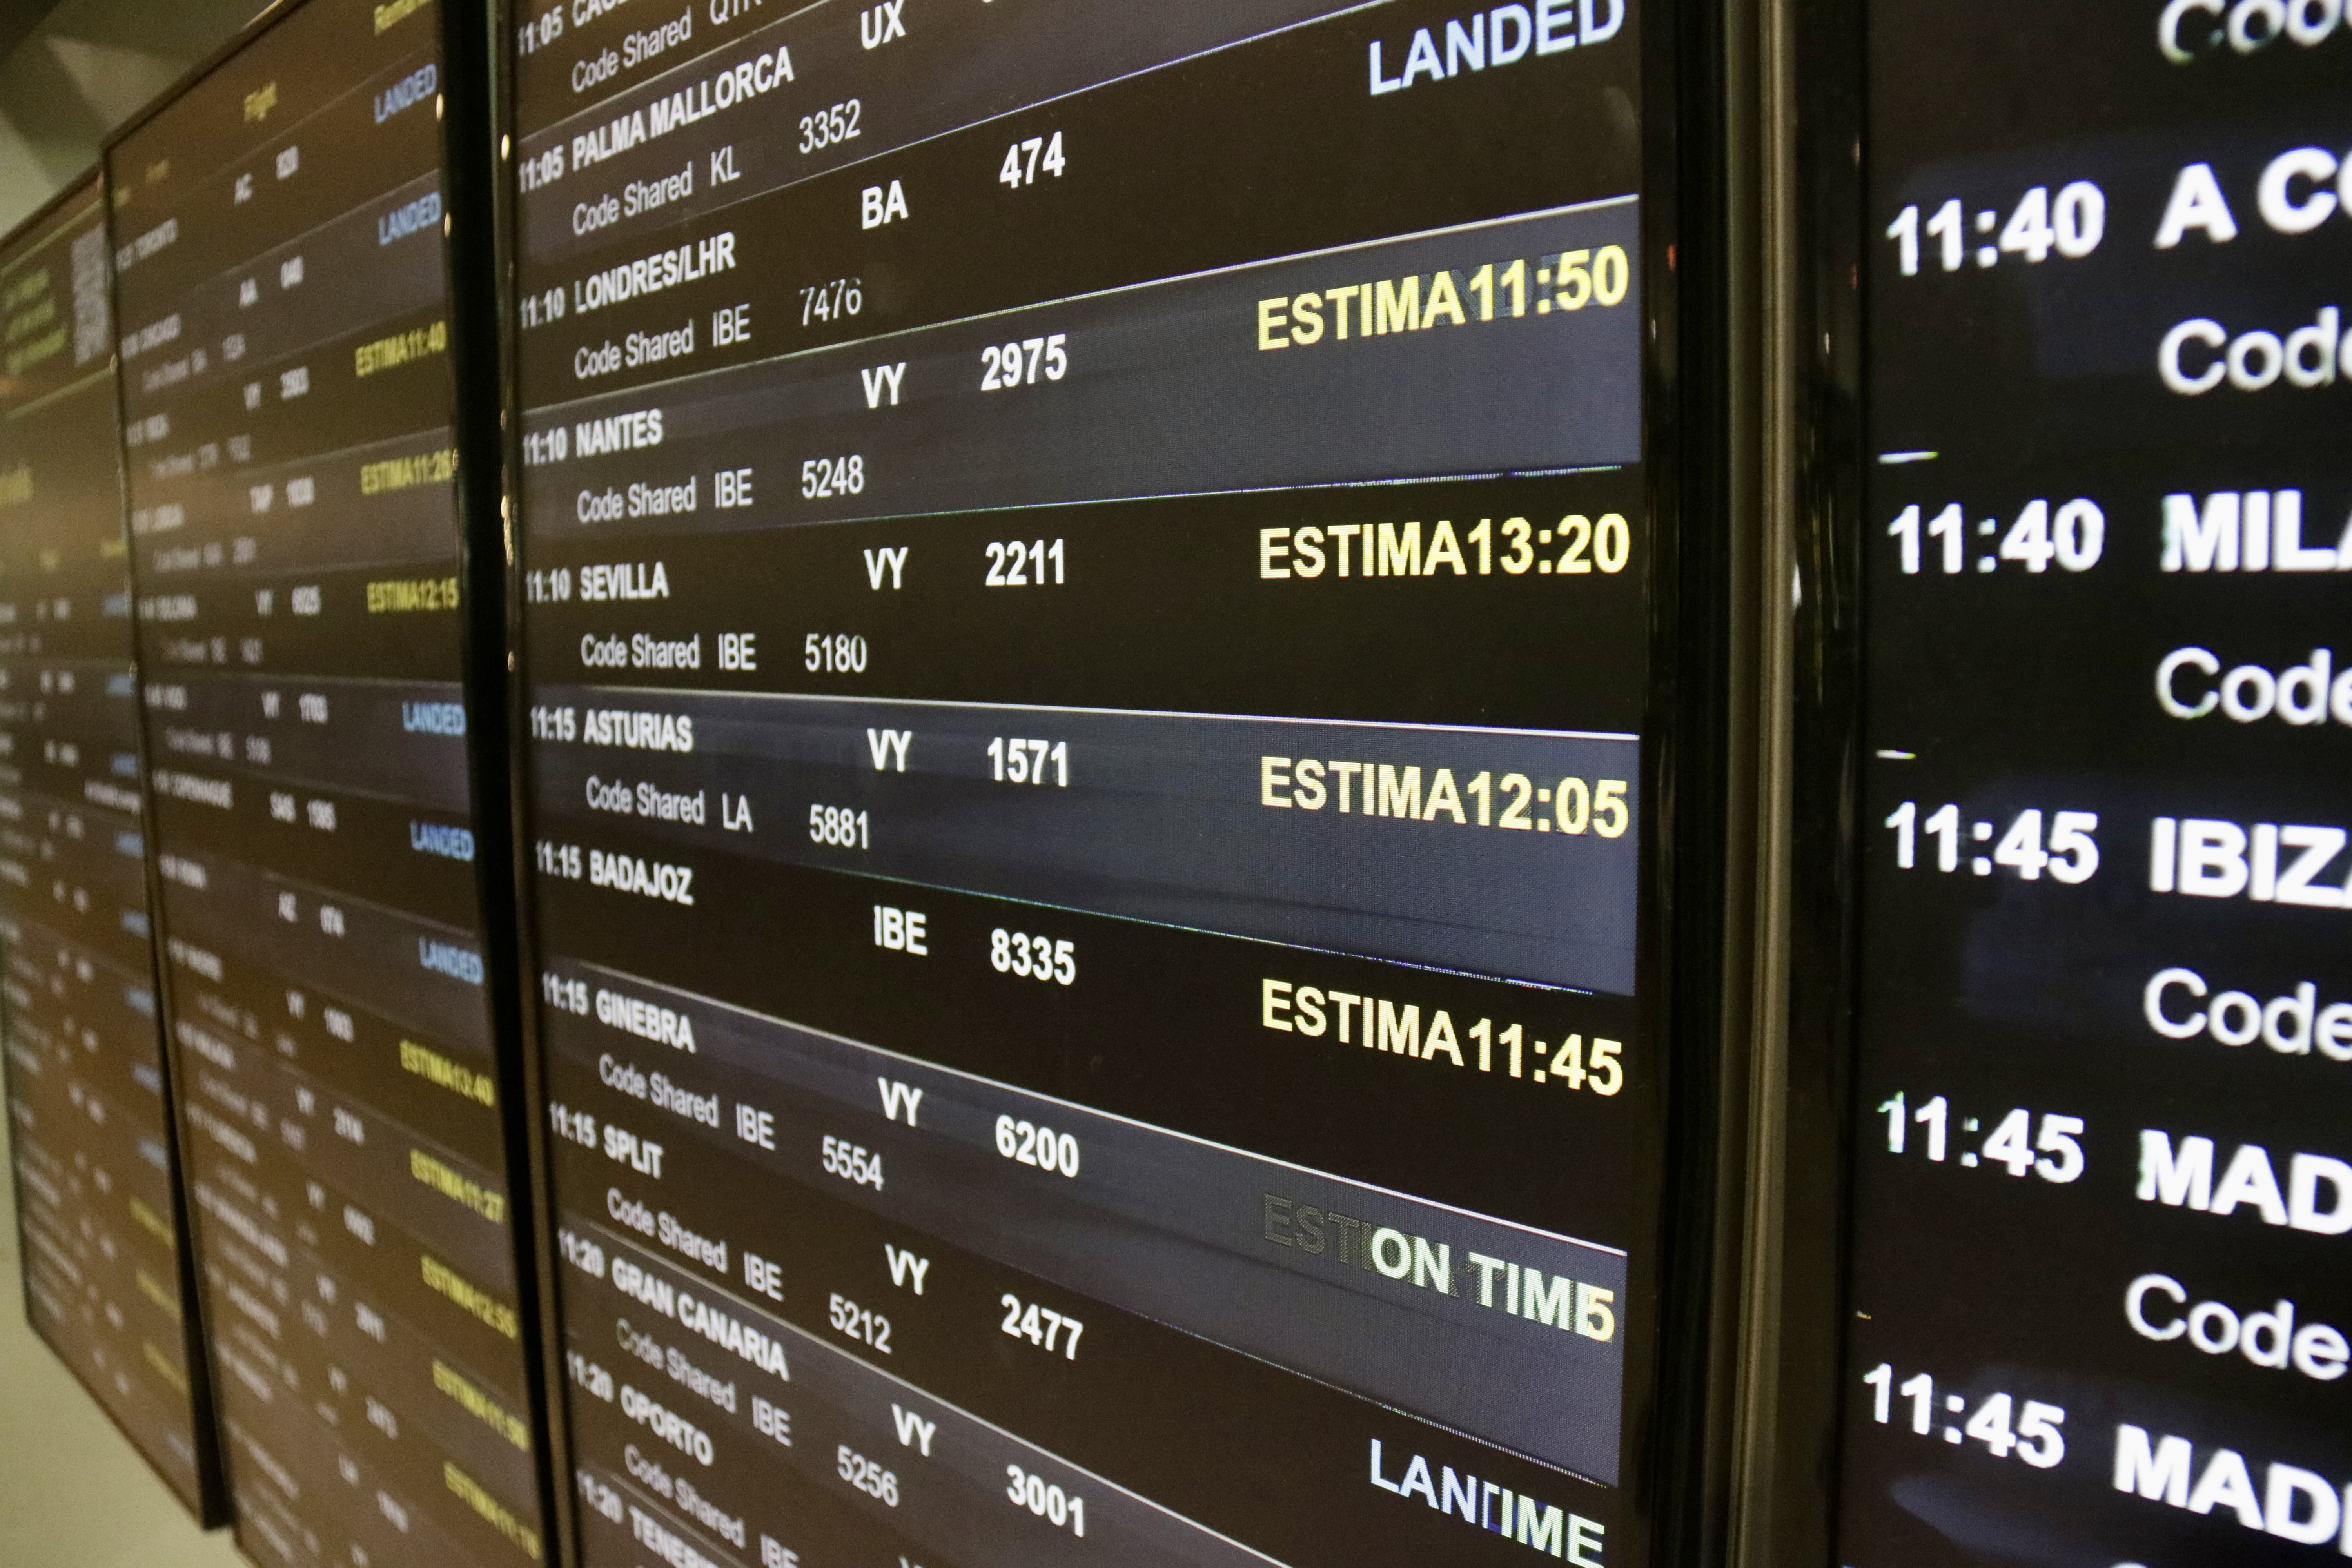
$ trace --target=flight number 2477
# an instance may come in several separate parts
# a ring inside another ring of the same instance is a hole
[[[1052,1354],[1058,1349],[1067,1361],[1075,1361],[1077,1345],[1085,1325],[1079,1321],[1033,1302],[1025,1304],[1010,1292],[1001,1295],[1000,1304],[1006,1310],[1000,1329],[1010,1337],[1024,1338]],[[1062,1331],[1067,1329],[1066,1340],[1062,1340]]]

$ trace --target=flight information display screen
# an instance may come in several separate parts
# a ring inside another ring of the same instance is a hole
[[[186,1295],[185,1237],[157,1009],[143,826],[135,654],[123,521],[109,247],[101,187],[89,181],[0,248],[0,950],[4,950],[8,1110],[26,1311],[31,1321],[193,1511],[212,1513],[218,1478],[201,1359],[189,1353],[198,1316]]]
[[[1852,1565],[2308,1563],[2352,1552],[2352,1426],[2344,1417],[2352,1320],[2352,1005],[2346,990],[2350,675],[2339,643],[2352,552],[2344,426],[2352,369],[2342,284],[2352,242],[2351,32],[2333,0],[2181,0],[1959,6],[1872,0],[1868,14],[1868,626],[1854,1210],[1841,1556]]]
[[[1637,1560],[1639,1513],[1626,1502],[1652,1338],[1661,1076],[1650,1029],[1653,519],[1643,369],[1650,342],[1641,19],[1630,0],[1538,0],[1491,6],[1235,0],[1144,8],[1026,1],[563,3],[519,17],[515,59],[520,523],[540,1005],[577,1511],[587,1563],[1332,1563]]]
[[[488,1004],[470,808],[445,230],[437,7],[418,0],[310,0],[241,48],[111,149],[132,551],[165,944],[165,990],[239,1542],[260,1564],[526,1563],[544,1552],[499,1070]]]

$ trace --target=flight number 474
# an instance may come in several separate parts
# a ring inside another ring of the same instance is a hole
[[[1064,174],[1066,164],[1062,133],[1057,130],[1049,137],[1030,137],[1009,145],[998,176],[999,182],[1015,190],[1034,183],[1040,169],[1058,179]]]

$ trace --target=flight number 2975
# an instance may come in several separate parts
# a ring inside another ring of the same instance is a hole
[[[986,545],[991,565],[983,584],[987,586],[1060,585],[1066,582],[1066,542],[1058,537],[1049,543],[1042,539],[1031,542],[991,542]]]
[[[1046,381],[1061,381],[1067,374],[1066,333],[1055,333],[983,347],[982,356],[984,369],[981,390],[992,391],[1035,384],[1042,374]]]

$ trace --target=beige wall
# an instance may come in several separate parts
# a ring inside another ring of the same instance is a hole
[[[262,0],[65,0],[51,6],[42,0],[0,5],[0,234],[11,229],[57,191],[91,168],[105,136],[211,51],[261,6]]]

